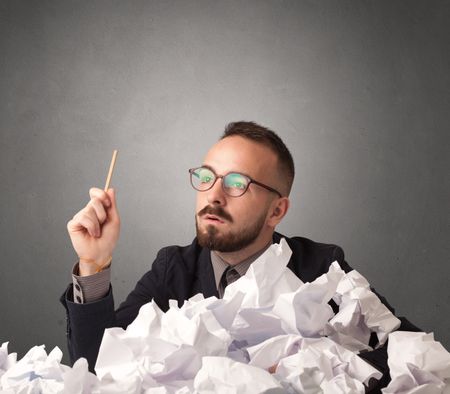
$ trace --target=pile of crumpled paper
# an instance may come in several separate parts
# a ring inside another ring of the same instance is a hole
[[[185,302],[181,309],[174,300],[165,314],[152,302],[144,305],[133,323],[126,329],[112,328],[105,331],[95,369],[97,376],[88,372],[86,360],[79,359],[72,368],[61,364],[61,351],[56,347],[48,356],[43,346],[33,348],[18,362],[13,354],[8,354],[6,343],[0,349],[0,393],[234,393],[364,393],[368,380],[381,378],[381,373],[358,356],[359,351],[370,350],[369,340],[372,333],[376,333],[380,346],[389,338],[388,359],[392,380],[383,393],[450,393],[450,354],[428,333],[394,332],[400,323],[370,289],[369,283],[356,271],[345,274],[335,261],[328,272],[310,283],[303,283],[286,267],[292,252],[284,239],[278,244],[274,244],[251,265],[246,275],[226,288],[223,299],[198,295]],[[335,314],[328,303],[332,298],[340,310]]]

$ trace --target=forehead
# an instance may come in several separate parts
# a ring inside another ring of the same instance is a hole
[[[253,177],[260,179],[268,179],[272,173],[276,170],[277,158],[274,152],[264,145],[260,143],[238,136],[231,136],[218,141],[208,152],[202,164],[210,166],[219,174],[224,174],[231,171],[241,172]]]

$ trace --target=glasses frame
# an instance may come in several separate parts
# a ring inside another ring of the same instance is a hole
[[[224,193],[231,197],[240,197],[245,194],[249,187],[252,183],[257,185],[263,188],[276,194],[281,198],[283,197],[281,193],[275,189],[267,185],[257,181],[246,175],[241,173],[232,171],[227,173],[223,175],[219,175],[215,173],[215,172],[212,168],[205,166],[201,166],[199,167],[191,168],[188,170],[190,174],[190,182],[192,187],[196,190],[200,192],[204,192],[209,190],[215,185],[216,181],[220,178],[222,179],[222,189]],[[223,178],[231,174],[237,174],[245,178],[248,182],[246,187],[240,195],[230,195],[227,191],[224,185]],[[207,189],[201,190],[197,189],[194,185],[193,180],[194,171],[202,168],[204,168],[212,172],[215,178],[214,180]]]

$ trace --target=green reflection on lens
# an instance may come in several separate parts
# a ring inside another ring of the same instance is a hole
[[[206,168],[199,168],[195,173],[196,175],[199,179],[201,183],[209,183],[213,181],[214,179],[214,175],[212,171]]]
[[[235,173],[231,173],[226,176],[224,180],[225,180],[225,186],[228,188],[232,188],[242,190],[246,188],[247,186],[247,179],[240,174]]]

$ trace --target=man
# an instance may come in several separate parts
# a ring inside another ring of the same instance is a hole
[[[116,311],[110,286],[110,262],[119,234],[120,222],[113,190],[90,189],[90,202],[68,222],[68,231],[79,260],[73,271],[73,282],[61,299],[67,310],[69,348],[72,362],[81,357],[87,357],[91,371],[94,366],[104,329],[108,327],[119,326],[124,328],[134,320],[141,306],[153,299],[163,311],[167,311],[169,299],[177,299],[181,307],[185,300],[198,293],[203,293],[205,297],[223,295],[225,286],[244,274],[252,262],[274,242],[279,242],[282,236],[274,231],[286,214],[290,206],[289,195],[294,177],[294,165],[291,154],[283,142],[273,131],[252,122],[238,122],[228,125],[222,137],[208,152],[201,166],[189,170],[192,185],[197,191],[196,216],[197,236],[189,247],[170,246],[160,250],[150,271],[143,276],[134,289]],[[285,238],[293,252],[288,266],[303,282],[312,281],[327,271],[331,263],[336,260],[346,272],[352,270],[345,261],[342,249],[336,246],[317,243],[305,238]],[[386,385],[388,377],[386,347],[360,355],[385,373],[381,385]],[[406,321],[403,321],[401,329],[416,329]]]

